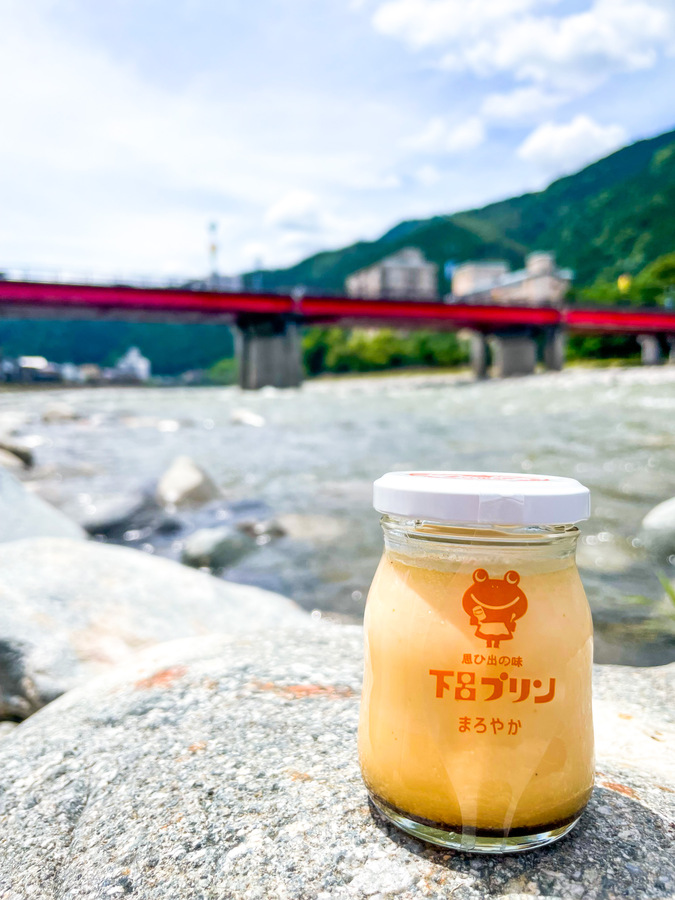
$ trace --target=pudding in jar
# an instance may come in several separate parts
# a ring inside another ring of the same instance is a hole
[[[592,620],[574,556],[578,532],[574,523],[588,516],[588,491],[571,478],[451,472],[447,473],[392,473],[376,482],[375,506],[383,515],[385,550],[370,590],[365,613],[365,673],[359,732],[359,752],[363,777],[375,806],[396,825],[422,839],[458,849],[480,852],[517,852],[555,841],[574,826],[589,799],[593,783],[593,741],[591,699]]]

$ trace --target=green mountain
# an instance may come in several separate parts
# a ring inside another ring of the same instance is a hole
[[[345,278],[358,269],[374,263],[405,246],[417,246],[439,266],[439,288],[444,294],[450,288],[442,273],[445,261],[461,262],[470,259],[502,258],[518,268],[528,252],[537,249],[555,251],[559,265],[575,269],[577,285],[587,285],[599,277],[612,278],[623,272],[635,273],[660,256],[675,250],[675,130],[626,147],[572,175],[556,180],[545,190],[494,203],[483,208],[399,224],[374,242],[360,242],[339,250],[319,253],[288,269],[257,272],[246,277],[259,288],[277,290],[304,284],[311,291],[342,292]]]

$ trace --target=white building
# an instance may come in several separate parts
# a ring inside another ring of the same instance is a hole
[[[137,347],[131,347],[117,362],[113,370],[114,376],[119,377],[132,379],[136,381],[144,382],[149,380],[151,375],[151,364],[149,359],[143,356]]]
[[[534,252],[527,256],[525,269],[510,272],[506,261],[468,262],[457,267],[453,274],[451,299],[499,303],[506,305],[561,306],[574,275],[571,269],[559,269],[556,265],[554,253]]]
[[[346,279],[346,291],[348,296],[366,299],[395,299],[434,300],[438,298],[437,266],[427,260],[417,247],[405,248],[373,265],[356,272]]]

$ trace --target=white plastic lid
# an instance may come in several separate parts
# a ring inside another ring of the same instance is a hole
[[[526,525],[552,525],[571,524],[588,518],[590,514],[590,491],[573,478],[553,476],[503,473],[443,471],[419,471],[415,472],[390,472],[374,482],[374,507],[378,512],[413,519],[462,524]]]

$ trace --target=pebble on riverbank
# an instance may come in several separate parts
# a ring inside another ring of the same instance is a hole
[[[158,483],[156,495],[159,502],[164,505],[170,507],[194,505],[200,505],[219,498],[221,494],[220,490],[207,472],[188,456],[179,456],[173,462],[167,471],[163,474]]]
[[[181,556],[181,560],[184,564],[197,568],[205,567],[215,571],[230,567],[256,548],[256,542],[248,535],[240,530],[225,525],[214,528],[206,528],[197,530],[186,539]]]

